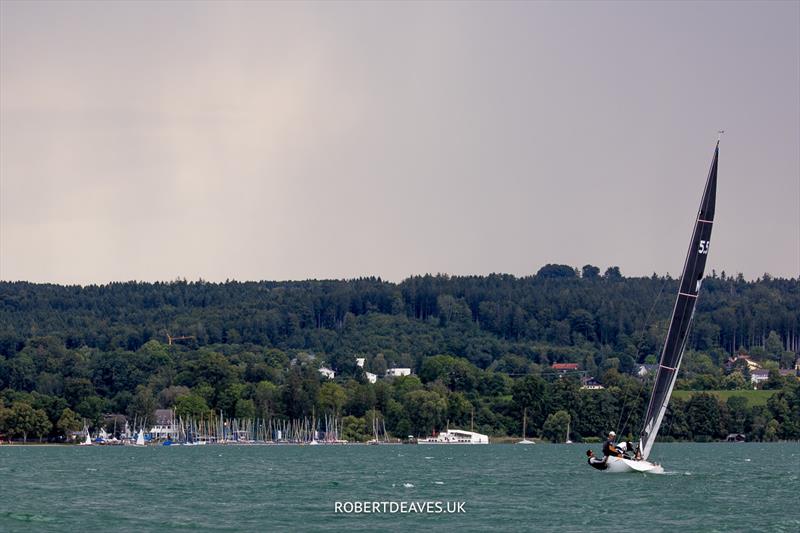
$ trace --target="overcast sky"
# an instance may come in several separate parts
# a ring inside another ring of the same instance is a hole
[[[0,2],[0,279],[85,284],[116,280],[341,278],[373,275],[392,280],[423,273],[528,275],[547,263],[619,265],[624,275],[680,274],[719,128],[727,131],[721,142],[717,212],[708,267],[754,278],[766,272],[779,276],[800,276],[800,2],[772,2],[361,3],[189,2]]]

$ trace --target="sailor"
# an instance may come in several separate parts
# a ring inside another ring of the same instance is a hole
[[[588,464],[594,468],[600,470],[604,470],[608,468],[606,460],[608,458],[600,459],[594,456],[593,452],[590,448],[586,453],[588,460]]]
[[[616,448],[618,452],[621,452],[621,456],[627,459],[641,460],[641,455],[637,453],[638,451],[630,441],[623,441],[616,444]]]
[[[609,456],[622,457],[623,453],[617,449],[615,442],[616,433],[613,431],[609,431],[607,440],[603,443],[603,452],[604,456],[608,457]]]

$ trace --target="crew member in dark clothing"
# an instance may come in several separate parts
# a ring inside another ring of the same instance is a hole
[[[588,458],[588,464],[594,468],[600,470],[604,470],[608,468],[607,463],[605,459],[600,459],[595,456],[594,455],[592,450],[587,450],[586,454]]]
[[[603,449],[603,454],[607,457],[611,456],[618,457],[623,457],[624,455],[621,451],[617,449],[615,442],[616,433],[613,431],[608,432],[608,439],[604,442]]]

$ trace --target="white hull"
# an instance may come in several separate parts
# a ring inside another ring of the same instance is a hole
[[[423,445],[423,444],[430,445],[475,445],[488,444],[488,442],[470,442],[452,441],[446,442],[442,441],[426,440],[418,440],[417,443]]]
[[[445,431],[434,437],[425,438],[416,440],[418,444],[465,444],[469,445],[474,444],[489,444],[488,436],[481,434],[469,431],[454,429]]]
[[[612,473],[629,473],[633,472],[644,473],[663,474],[664,470],[662,466],[643,460],[637,461],[616,457],[609,457],[607,463],[607,468],[602,471]]]

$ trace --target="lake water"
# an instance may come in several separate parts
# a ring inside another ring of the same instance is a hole
[[[651,458],[665,465],[666,475],[608,474],[589,468],[584,459],[587,445],[391,446],[340,446],[70,447],[0,446],[0,531],[154,531],[179,530],[250,531],[301,530],[371,530],[410,531],[418,528],[469,531],[735,531],[800,531],[800,445],[794,443],[748,444],[657,444]],[[464,502],[464,513],[335,514],[336,501],[419,502]]]

